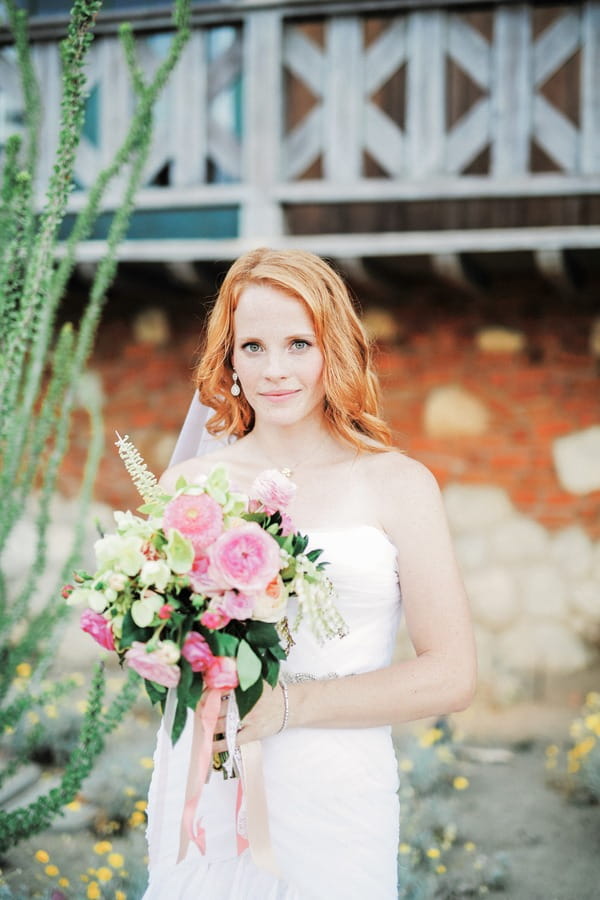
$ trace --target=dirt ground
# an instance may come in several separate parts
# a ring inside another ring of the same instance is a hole
[[[461,733],[465,756],[461,765],[470,782],[469,790],[455,793],[451,800],[452,814],[462,834],[469,836],[483,854],[506,853],[509,870],[507,886],[503,892],[489,894],[514,900],[597,900],[600,896],[600,805],[576,805],[547,783],[544,752],[548,743],[565,744],[571,723],[587,690],[598,689],[600,672],[595,671],[545,687],[545,696],[498,710],[479,700],[471,709],[452,718],[457,732]],[[99,857],[92,857],[95,838],[88,829],[82,828],[68,835],[50,831],[20,845],[8,855],[3,873],[8,884],[24,892],[12,895],[23,899],[48,886],[50,880],[39,877],[43,867],[34,861],[35,850],[43,847],[65,872],[76,865],[84,873],[87,866],[100,865]],[[154,724],[132,719],[116,738],[110,753],[116,758],[129,755],[135,762],[152,753]],[[113,838],[113,850],[124,854],[128,871],[138,871],[137,884],[127,890],[127,900],[137,900],[142,892],[144,847],[143,829],[136,829],[123,839]],[[510,751],[502,762],[469,758],[469,750],[484,748]],[[85,886],[63,888],[68,900],[85,896]],[[116,882],[101,896],[115,898]],[[49,892],[38,896],[51,897]]]

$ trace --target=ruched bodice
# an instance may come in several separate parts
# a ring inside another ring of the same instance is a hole
[[[388,726],[356,729],[330,728],[290,729],[261,741],[265,788],[272,845],[280,878],[256,867],[248,850],[237,856],[235,834],[235,779],[224,781],[219,773],[212,774],[203,794],[199,810],[207,832],[207,852],[203,857],[192,843],[184,860],[176,865],[179,831],[192,734],[191,715],[176,748],[159,739],[149,805],[150,885],[143,900],[301,900],[362,900],[366,897],[393,900],[397,897],[396,866],[399,824],[397,767]],[[337,592],[336,604],[349,629],[348,634],[319,645],[303,622],[294,636],[296,642],[281,670],[286,677],[308,676],[316,679],[355,674],[385,667],[391,662],[401,610],[396,551],[384,532],[368,524],[309,530],[309,549],[322,548],[328,574]],[[292,623],[296,611],[292,603],[288,617]]]

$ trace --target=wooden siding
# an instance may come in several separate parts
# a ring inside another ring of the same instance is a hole
[[[500,4],[478,9],[425,8],[406,10],[406,3],[387,4],[384,15],[372,3],[322,4],[336,8],[328,15],[316,15],[313,7],[272,3],[239,5],[236,17],[225,25],[209,23],[197,26],[158,109],[154,143],[138,208],[146,212],[121,251],[126,259],[182,259],[227,258],[256,243],[308,247],[337,256],[434,254],[527,249],[560,253],[565,247],[600,247],[600,1],[555,5]],[[76,166],[77,192],[70,203],[73,213],[85,203],[85,190],[122,141],[133,100],[121,48],[115,35],[96,39],[90,55],[88,116]],[[34,45],[35,64],[43,87],[45,115],[38,189],[42,197],[56,146],[60,77],[57,43],[41,40]],[[0,142],[19,124],[20,100],[13,50],[0,50]],[[158,32],[139,37],[140,64],[147,74],[158,64],[170,34]],[[208,223],[198,231],[215,237],[189,238],[189,221],[199,222],[205,208]],[[118,206],[120,184],[114,183],[105,198],[106,211]],[[93,240],[80,252],[91,260],[102,253],[102,241]]]

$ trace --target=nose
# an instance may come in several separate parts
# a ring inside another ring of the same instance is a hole
[[[276,350],[266,352],[265,359],[265,364],[264,373],[265,377],[271,380],[280,380],[286,378],[288,374],[286,362],[285,358],[285,354]]]

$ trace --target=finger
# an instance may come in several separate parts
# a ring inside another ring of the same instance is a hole
[[[222,738],[218,740],[214,739],[212,747],[213,753],[224,752],[222,751],[227,751],[227,743],[225,739]]]

